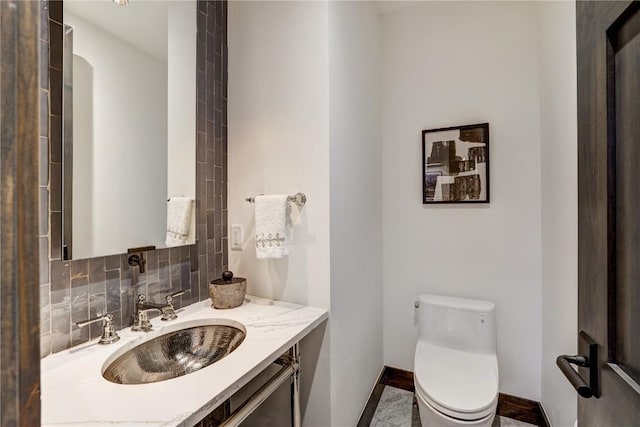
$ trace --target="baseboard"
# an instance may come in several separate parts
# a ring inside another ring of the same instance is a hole
[[[540,402],[535,401],[503,393],[499,393],[497,414],[520,421],[543,427],[551,427],[545,412]],[[362,414],[357,426],[360,427],[368,427],[373,417],[376,408],[385,385],[391,386],[408,391],[415,392],[413,377],[413,372],[391,367],[385,366],[382,371]]]
[[[551,427],[551,424],[549,420],[541,402],[538,402],[539,418],[539,424],[537,425],[544,427]]]
[[[383,367],[380,373],[375,385],[358,421],[357,427],[369,427],[383,391],[384,389],[384,385],[382,382],[385,373],[386,367]]]
[[[381,379],[382,384],[413,392],[415,392],[415,389],[413,376],[413,372],[391,367],[385,366],[382,372]]]
[[[498,415],[507,417],[532,424],[543,427],[550,427],[546,414],[540,402],[535,401],[503,393],[499,393],[498,411]]]

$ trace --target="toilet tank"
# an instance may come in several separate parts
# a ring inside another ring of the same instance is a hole
[[[435,295],[424,294],[419,297],[420,301],[418,329],[418,342],[425,341],[431,344],[468,352],[491,354],[496,354],[496,337],[495,304],[489,301],[476,300]]]

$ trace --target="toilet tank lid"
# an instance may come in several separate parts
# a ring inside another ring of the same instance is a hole
[[[484,312],[491,312],[495,310],[495,304],[490,301],[479,300],[462,298],[445,296],[427,294],[423,294],[419,296],[421,304],[471,311]]]

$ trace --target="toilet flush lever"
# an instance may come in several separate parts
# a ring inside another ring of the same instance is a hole
[[[414,301],[414,311],[413,322],[414,326],[417,326],[419,321],[419,312],[420,302],[421,301],[418,300]]]

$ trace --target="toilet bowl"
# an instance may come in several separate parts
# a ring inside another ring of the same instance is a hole
[[[423,427],[458,427],[463,426],[490,427],[496,412],[498,398],[498,368],[496,352],[495,306],[492,302],[432,295],[421,295],[417,342],[414,363],[414,378],[416,398]]]

